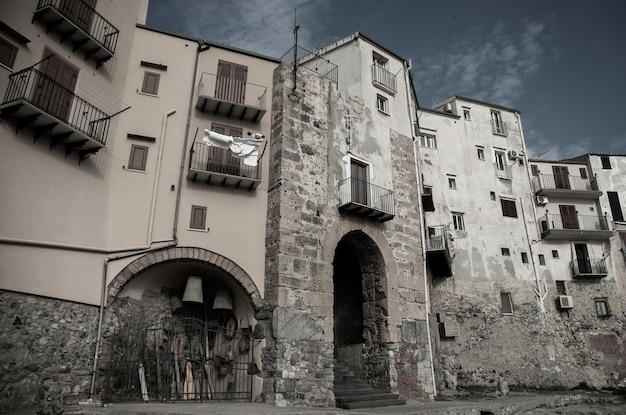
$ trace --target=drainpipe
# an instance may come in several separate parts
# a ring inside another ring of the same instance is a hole
[[[535,254],[533,248],[533,244],[529,236],[527,223],[522,198],[520,198],[520,204],[522,208],[522,213],[524,222],[524,226],[528,243],[530,255],[532,263],[536,286],[535,291],[538,298],[538,304],[541,317],[545,317],[545,309],[544,300],[547,295],[547,290],[545,287],[545,282],[540,279],[535,259]],[[521,122],[520,113],[515,112],[520,132],[524,154],[527,155],[527,151]],[[528,182],[532,184],[532,180],[528,163],[528,158],[526,158],[525,167]],[[535,209],[532,209],[532,216],[535,227],[538,222]],[[532,189],[531,187],[531,201],[533,196]]]
[[[158,186],[160,181],[160,171],[162,163],[162,158],[168,118],[176,112],[176,110],[171,110],[163,116],[163,120],[158,153],[154,184],[153,189],[152,196],[151,209],[149,219],[148,231],[146,243],[150,243],[152,239],[155,212],[156,208],[156,202],[158,190]]]
[[[416,143],[415,130],[414,126],[419,124],[416,116],[414,124],[414,115],[416,115],[416,109],[411,103],[411,97],[412,97],[410,85],[411,79],[409,71],[411,70],[412,64],[405,61],[403,64],[405,81],[407,92],[407,107],[410,124],[411,134],[413,145],[414,161],[416,176],[416,182],[418,194],[418,212],[422,229],[420,229],[420,235],[422,247],[423,270],[425,299],[426,305],[426,320],[429,352],[430,372],[432,382],[433,398],[437,396],[434,368],[434,364],[431,335],[430,322],[430,298],[428,285],[426,255],[424,248],[426,245],[424,228],[425,226],[425,220],[423,212],[421,196],[421,176],[419,168]]]

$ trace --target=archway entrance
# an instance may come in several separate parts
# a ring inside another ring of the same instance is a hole
[[[387,304],[385,265],[381,251],[373,240],[362,231],[350,231],[337,244],[333,261],[334,310],[334,339],[335,357],[338,363],[352,370],[373,386],[389,385],[388,356],[383,339],[383,334],[386,329],[386,302]]]

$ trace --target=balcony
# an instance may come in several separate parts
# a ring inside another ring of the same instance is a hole
[[[224,115],[229,118],[235,118],[246,121],[257,122],[261,120],[266,111],[267,87],[207,73],[203,73],[200,80],[198,97],[196,108],[202,112],[206,112],[215,115]]]
[[[109,128],[110,116],[101,110],[37,70],[33,68],[28,68],[9,76],[9,83],[0,110],[2,117],[10,117],[16,120],[17,125],[16,132],[27,126],[32,126],[35,141],[42,136],[48,136],[51,140],[50,148],[63,143],[66,149],[66,156],[74,151],[78,152],[81,161],[95,153],[105,145]]]
[[[496,176],[499,178],[508,180],[512,180],[513,176],[511,166],[510,166],[505,162],[507,161],[504,161],[500,162],[496,162],[494,165]]]
[[[45,25],[48,32],[54,31],[60,34],[61,42],[68,41],[73,45],[74,51],[79,50],[85,52],[85,58],[95,60],[98,67],[113,57],[120,31],[90,6],[81,0],[39,0],[38,5],[33,17],[33,21],[38,21]]]
[[[584,278],[600,278],[608,276],[608,272],[605,259],[599,258],[585,258],[581,257],[573,260],[570,265],[572,272],[573,277]]]
[[[606,219],[600,216],[588,215],[577,215],[565,216],[557,214],[547,214],[539,220],[542,239],[563,240],[607,240],[612,236],[612,232],[609,228]]]
[[[349,178],[342,181],[338,184],[338,188],[340,199],[339,211],[347,212],[382,222],[393,219],[394,215],[394,200],[392,191],[355,178]]]
[[[598,189],[595,178],[585,178],[577,176],[565,175],[538,174],[532,178],[533,191],[538,195],[542,195],[550,197],[565,197],[575,199],[597,199],[603,194]]]
[[[231,155],[229,150],[208,146],[206,143],[194,142],[190,151],[190,162],[187,177],[194,182],[202,182],[208,184],[213,184],[251,190],[255,189],[261,181],[261,176],[260,165],[254,166],[245,165],[242,160]]]
[[[386,69],[375,63],[371,65],[372,75],[372,81],[374,85],[378,87],[391,94],[395,94],[397,92],[397,88],[396,75],[386,70]]]
[[[433,277],[448,277],[452,276],[452,271],[450,255],[448,243],[448,236],[447,227],[442,225],[443,226],[431,227],[427,227],[426,231],[425,240],[426,261],[431,270]]]
[[[496,119],[491,118],[491,122],[492,128],[492,132],[495,134],[507,136],[508,132],[505,125],[505,124],[500,118]]]

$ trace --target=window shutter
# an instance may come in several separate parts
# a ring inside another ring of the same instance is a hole
[[[1,38],[0,39],[0,63],[12,69],[14,63],[17,52],[17,48],[8,42]]]
[[[157,95],[158,91],[158,87],[160,75],[156,73],[149,72],[145,72],[144,77],[142,88],[142,92],[145,93]]]
[[[538,170],[538,166],[536,165],[531,165],[531,172],[533,176],[537,176],[539,172]]]
[[[132,144],[128,168],[132,170],[138,170],[145,171],[148,148],[149,147],[133,145]]]
[[[206,221],[206,207],[193,205],[192,208],[190,222],[190,228],[195,229],[200,229],[204,230]]]
[[[587,172],[585,168],[581,168],[579,169],[580,173],[580,177],[583,179],[587,179]]]
[[[624,217],[623,217],[621,205],[619,199],[618,192],[606,192],[609,200],[612,215],[614,221],[624,221]]]

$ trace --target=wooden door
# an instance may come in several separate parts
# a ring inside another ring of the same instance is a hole
[[[576,259],[578,266],[579,272],[582,274],[588,274],[592,273],[591,261],[590,260],[586,244],[574,244],[575,249]]]
[[[78,74],[78,70],[65,61],[57,55],[54,55],[49,51],[44,52],[47,59],[43,61],[41,71],[38,75],[36,86],[34,93],[34,104],[38,107],[50,114],[63,121],[67,121],[70,115],[72,100],[74,96],[74,91]]]
[[[248,67],[220,60],[218,66],[215,95],[217,99],[223,100],[236,103],[245,103],[245,93],[247,77],[247,68]]]
[[[579,226],[577,214],[575,206],[571,205],[559,205],[560,215],[561,213],[561,218],[563,226],[563,229],[579,229]]]
[[[555,184],[556,189],[571,189],[570,185],[568,168],[565,166],[553,166],[552,168],[554,176]]]
[[[90,33],[91,25],[95,11],[96,0],[62,0],[61,7],[61,12],[71,21],[85,32]]]
[[[366,165],[355,160],[351,160],[351,183],[352,201],[358,203],[365,205],[368,205],[368,196],[367,169],[367,165]]]

